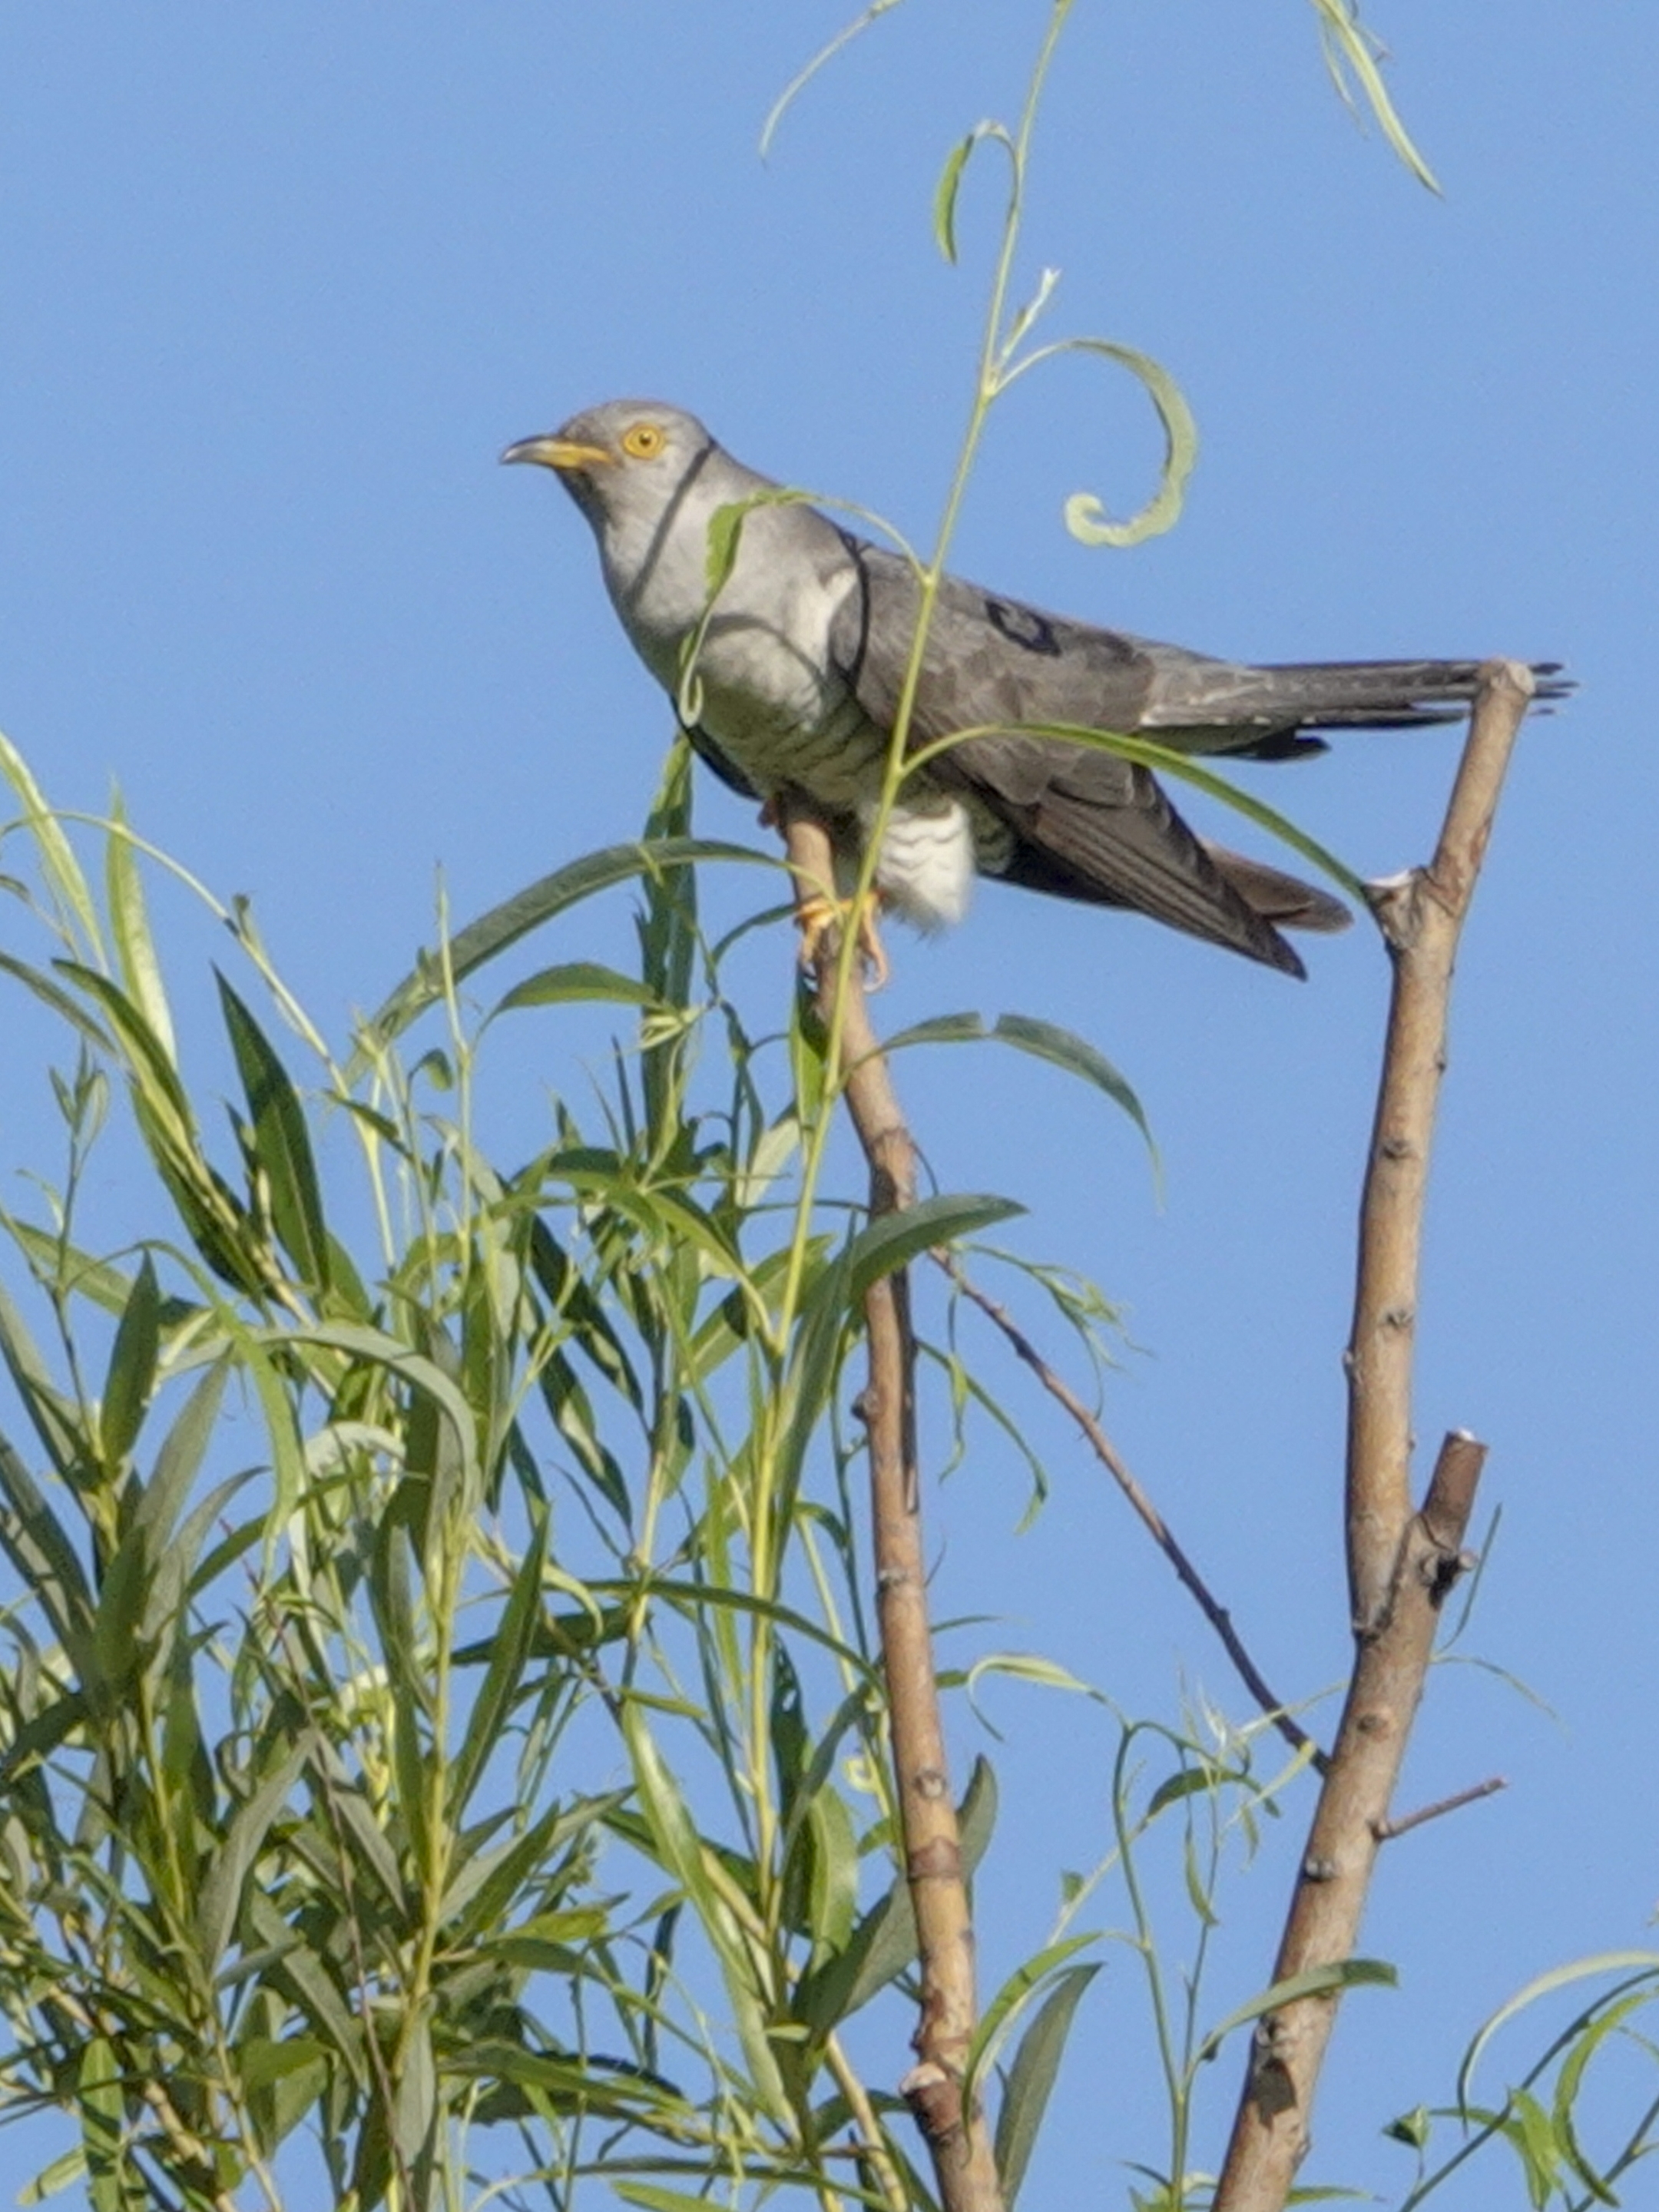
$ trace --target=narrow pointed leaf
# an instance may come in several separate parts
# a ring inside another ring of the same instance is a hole
[[[781,2124],[790,2109],[775,2057],[768,2041],[755,1966],[731,1901],[724,1893],[713,1855],[706,1850],[677,1782],[638,1705],[631,1703],[624,1716],[623,1729],[641,1801],[660,1860],[684,1891],[718,1959],[748,2069],[751,2090],[769,2116]]]
[[[772,856],[751,848],[696,838],[675,838],[653,845],[638,842],[592,853],[531,884],[456,933],[448,948],[448,970],[458,982],[534,929],[577,902],[642,874],[708,860],[778,866]],[[442,995],[442,969],[429,953],[421,965],[398,987],[369,1023],[369,1036],[374,1043],[388,1043]],[[347,1076],[355,1082],[366,1072],[369,1055],[366,1049],[355,1057]]]
[[[121,1467],[138,1435],[155,1383],[160,1343],[160,1292],[153,1262],[146,1252],[137,1273],[115,1336],[100,1413],[100,1442],[105,1465],[112,1474]]]
[[[7,954],[0,952],[0,972],[14,976],[100,1052],[112,1054],[115,1048],[111,1035],[67,991],[40,970]]]
[[[975,2029],[963,2078],[964,2101],[975,2086],[983,2068],[1014,2022],[1058,1969],[1081,1949],[1101,1940],[1097,1932],[1084,1932],[1063,1938],[1036,1953],[1008,1977],[985,2009]]]
[[[459,1821],[509,1716],[539,1620],[548,1522],[544,1515],[532,1535],[495,1634],[490,1661],[470,1713],[466,1734],[452,1771],[453,1818]]]
[[[1010,2069],[998,2116],[994,2153],[1006,2212],[1012,2212],[1050,2097],[1079,2002],[1101,1966],[1096,1962],[1066,1968],[1057,1978],[1026,2029]]]
[[[128,992],[170,1062],[176,1062],[177,1051],[171,1017],[149,920],[135,849],[125,826],[117,799],[106,848],[106,884],[109,911],[120,973]]]
[[[1659,1975],[1659,1952],[1631,1949],[1589,1955],[1532,1979],[1488,2018],[1469,2045],[1458,2071],[1456,2091],[1459,2110],[1467,2111],[1474,2074],[1486,2049],[1502,2027],[1540,1999],[1586,1978],[1627,1973]]]
[[[561,964],[541,970],[513,988],[498,1001],[495,1011],[497,1014],[522,1008],[581,1001],[598,1001],[653,1007],[659,1004],[657,994],[648,985],[615,969],[589,961]]]
[[[329,1285],[330,1248],[315,1163],[301,1103],[277,1054],[239,995],[216,968],[222,1006],[248,1109],[254,1154],[267,1182],[271,1226],[301,1281],[314,1291],[325,1291]]]
[[[63,829],[45,799],[21,756],[3,735],[0,733],[0,772],[15,791],[40,852],[43,872],[64,910],[78,924],[88,952],[101,957],[101,939],[94,903],[85,878]]]
[[[1015,1012],[1003,1014],[989,1027],[976,1012],[937,1017],[902,1030],[887,1041],[887,1051],[918,1045],[999,1042],[1060,1067],[1086,1081],[1111,1098],[1136,1124],[1156,1159],[1156,1149],[1148,1121],[1136,1093],[1115,1066],[1086,1039],[1067,1028]]]
[[[797,2010],[820,2034],[825,2033],[860,2008],[908,1967],[918,1954],[915,1921],[907,1882],[900,1873],[886,1893],[858,1923],[841,1955],[805,1978],[797,1993]],[[976,1761],[957,1814],[964,1874],[971,1875],[987,1850],[996,1818],[997,1796],[994,1771],[982,1757]]]
[[[1387,1962],[1361,1958],[1352,1958],[1311,1968],[1275,1984],[1246,2004],[1229,2014],[1204,2038],[1194,2056],[1194,2067],[1210,2059],[1235,2029],[1301,1999],[1340,1992],[1352,1987],[1368,1985],[1390,1987],[1398,1985],[1398,1972]]]
[[[877,1279],[905,1266],[923,1253],[1023,1213],[1026,1210],[1017,1202],[993,1195],[946,1194],[921,1200],[903,1212],[884,1215],[862,1230],[849,1246],[848,1297],[860,1302]]]

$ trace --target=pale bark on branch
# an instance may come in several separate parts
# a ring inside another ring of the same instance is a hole
[[[991,2136],[981,2108],[964,2111],[961,2084],[976,2022],[974,1935],[933,1664],[922,1533],[915,1403],[915,1352],[907,1271],[898,1269],[877,1279],[865,1298],[869,1377],[860,1407],[868,1435],[876,1592],[905,1871],[917,1927],[922,2012],[914,2041],[918,2060],[900,2085],[928,2144],[944,2212],[1002,2212]],[[827,1034],[838,1035],[842,1094],[869,1166],[871,1217],[907,1207],[915,1198],[915,1149],[869,1016],[858,959],[842,969],[834,934],[822,941],[815,970],[816,1004]],[[801,905],[833,892],[832,853],[827,832],[811,817],[784,808],[782,826]]]
[[[1273,1983],[1351,1959],[1412,1722],[1421,1695],[1443,1602],[1465,1563],[1462,1547],[1486,1448],[1462,1431],[1446,1437],[1421,1511],[1411,1504],[1412,1370],[1424,1206],[1455,957],[1516,735],[1534,689],[1527,669],[1500,660],[1486,665],[1437,848],[1431,866],[1374,890],[1373,906],[1393,963],[1393,988],[1379,1097],[1362,1203],[1354,1322],[1346,1361],[1350,1393],[1346,1527],[1356,1664],[1275,1965]],[[1259,2021],[1213,2212],[1281,2212],[1309,2143],[1311,2101],[1338,2002],[1333,1994],[1292,2001]]]

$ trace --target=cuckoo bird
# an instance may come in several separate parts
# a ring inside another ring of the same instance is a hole
[[[1067,619],[946,575],[929,621],[907,731],[907,748],[928,754],[905,778],[883,828],[873,879],[880,902],[927,929],[960,919],[978,873],[1087,903],[1128,908],[1297,976],[1306,972],[1280,927],[1330,932],[1349,921],[1347,908],[1320,890],[1195,836],[1147,768],[1042,726],[1145,735],[1185,753],[1279,761],[1326,750],[1319,731],[1413,727],[1455,718],[1476,691],[1479,662],[1430,660],[1248,665]],[[609,596],[646,666],[678,700],[689,645],[696,637],[695,748],[727,784],[776,811],[804,803],[829,829],[841,866],[855,872],[874,825],[917,625],[921,586],[913,562],[843,528],[730,456],[693,416],[661,402],[621,399],[577,415],[556,433],[520,440],[501,458],[551,467],[595,531]],[[723,508],[744,512],[735,562],[709,603],[710,525]],[[1541,694],[1556,696],[1555,664],[1536,665]]]

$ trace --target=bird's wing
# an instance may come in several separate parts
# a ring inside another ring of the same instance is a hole
[[[1261,871],[1206,845],[1193,833],[1149,770],[1103,751],[1063,741],[1008,735],[968,738],[933,763],[929,775],[988,810],[1008,835],[1008,842],[990,859],[991,871],[1007,882],[1085,902],[1127,908],[1292,974],[1304,973],[1300,959],[1267,917],[1296,922],[1334,902],[1273,870]]]
[[[976,726],[1066,722],[1125,732],[1140,727],[1152,691],[1158,650],[1129,635],[1066,620],[948,576],[941,581],[928,630],[912,723],[917,744]],[[920,584],[908,561],[847,534],[843,540],[854,562],[855,587],[842,603],[832,638],[833,657],[873,722],[889,727],[896,712],[920,611]]]
[[[1335,904],[1273,871],[1227,870],[1233,855],[1212,858],[1147,769],[1092,746],[1018,732],[1018,726],[1050,722],[1128,732],[1139,726],[1156,681],[1158,650],[1130,636],[1074,623],[946,578],[930,623],[909,727],[913,747],[974,728],[988,733],[963,738],[929,763],[928,775],[979,803],[1010,836],[988,864],[1004,880],[1079,901],[1127,908],[1293,974],[1304,973],[1299,958],[1252,900],[1252,887],[1273,880],[1267,910],[1289,921]],[[842,604],[831,641],[836,665],[873,723],[890,727],[898,708],[921,599],[908,562],[851,539],[860,584]]]

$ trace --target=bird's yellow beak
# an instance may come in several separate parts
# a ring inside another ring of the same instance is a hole
[[[560,471],[574,471],[596,465],[614,464],[616,456],[607,448],[547,434],[528,437],[507,447],[500,456],[501,463],[536,463]]]

